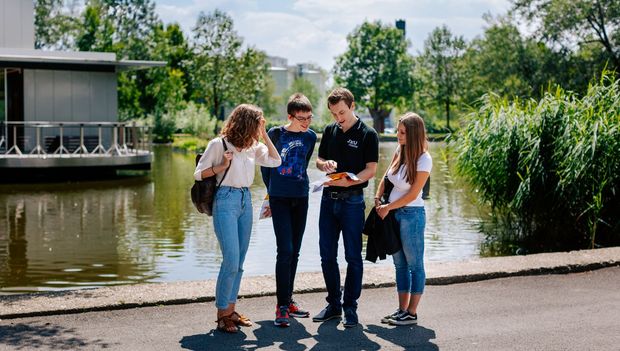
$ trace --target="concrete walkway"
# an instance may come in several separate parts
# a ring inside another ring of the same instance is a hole
[[[618,319],[620,315],[620,266],[579,273],[511,277],[450,285],[428,286],[418,311],[419,322],[417,326],[397,327],[380,323],[380,318],[396,308],[396,294],[393,287],[363,290],[358,309],[360,323],[357,327],[345,329],[338,319],[316,324],[309,318],[294,319],[289,328],[280,328],[273,325],[275,298],[271,296],[241,299],[236,307],[254,320],[255,325],[230,335],[215,330],[213,302],[46,316],[13,319],[0,321],[0,350],[149,350],[338,350],[588,350],[619,350],[620,338]],[[296,294],[295,299],[314,314],[325,306],[325,292]]]
[[[126,309],[140,307],[214,301],[215,280],[133,285],[37,294],[0,296],[0,319],[4,319],[95,311]],[[427,285],[439,285],[470,282],[503,277],[535,275],[554,273],[584,272],[589,270],[620,265],[620,247],[603,249],[506,257],[486,258],[462,262],[438,263],[426,264]],[[275,295],[275,278],[271,276],[243,278],[240,297],[254,297]],[[382,267],[365,267],[364,284],[365,288],[394,286],[394,267],[384,266]],[[300,273],[296,280],[296,293],[324,292],[324,282],[321,272]]]

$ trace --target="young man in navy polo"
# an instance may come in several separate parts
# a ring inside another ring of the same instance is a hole
[[[375,130],[365,125],[354,113],[355,104],[353,94],[345,88],[337,88],[328,95],[328,107],[335,121],[325,128],[320,144],[316,164],[319,169],[327,173],[346,172],[356,174],[359,180],[355,181],[345,178],[327,182],[322,196],[319,223],[319,240],[322,270],[328,293],[327,300],[328,306],[312,319],[317,323],[341,316],[344,309],[344,318],[343,323],[346,328],[358,325],[357,302],[361,292],[363,270],[362,257],[362,234],[365,218],[365,207],[363,190],[368,184],[368,180],[375,176],[378,159],[378,136]],[[347,270],[343,295],[340,289],[341,283],[337,257],[340,232],[342,232]]]

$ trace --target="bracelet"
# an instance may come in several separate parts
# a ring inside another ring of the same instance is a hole
[[[211,170],[213,173],[214,176],[216,173],[214,170],[214,166],[211,166]]]

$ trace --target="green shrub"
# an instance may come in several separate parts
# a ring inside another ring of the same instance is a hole
[[[222,122],[213,117],[205,106],[197,104],[193,102],[189,102],[185,109],[172,112],[171,114],[176,123],[177,130],[183,133],[210,139],[217,135],[222,126]]]
[[[561,89],[546,93],[540,101],[510,101],[490,95],[485,97],[480,110],[469,116],[469,122],[456,136],[451,143],[457,153],[457,169],[475,188],[483,201],[487,202],[504,225],[504,239],[515,242],[531,251],[546,251],[616,245],[620,244],[620,148],[620,85],[613,75],[605,72],[599,81],[590,86],[585,96],[580,98]]]
[[[171,116],[167,114],[162,114],[157,112],[153,115],[149,116],[149,120],[148,124],[153,125],[153,130],[154,138],[153,142],[158,143],[167,143],[172,141],[172,136],[176,130],[176,126],[175,121]]]

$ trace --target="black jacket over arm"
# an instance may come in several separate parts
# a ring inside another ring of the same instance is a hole
[[[368,235],[365,259],[375,263],[378,257],[382,260],[386,259],[386,255],[390,255],[398,252],[401,248],[400,234],[399,225],[394,216],[394,211],[390,211],[383,221],[377,213],[374,207],[369,214],[366,220],[363,231],[364,234]]]

